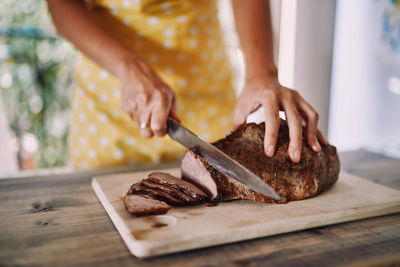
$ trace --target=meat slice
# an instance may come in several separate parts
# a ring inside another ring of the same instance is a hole
[[[339,172],[339,161],[335,146],[322,146],[322,152],[315,152],[306,144],[306,140],[303,134],[303,142],[301,159],[300,163],[292,163],[287,152],[289,144],[289,131],[286,121],[281,120],[276,152],[272,158],[267,158],[264,153],[263,144],[265,124],[256,124],[252,123],[243,125],[225,138],[212,144],[218,148],[250,170],[282,196],[281,204],[291,200],[298,200],[313,196],[326,190],[337,181]],[[207,163],[196,148],[190,148],[186,153],[182,161],[181,169],[183,178],[194,183],[203,189],[214,200],[222,200],[245,199],[261,202],[274,202],[271,198],[255,192],[243,185],[229,178],[216,170]]]
[[[167,186],[153,182],[149,179],[145,179],[140,182],[140,185],[149,189],[153,189],[158,191],[162,191],[162,192],[167,194],[175,199],[182,201],[185,203],[190,204],[197,204],[199,201],[186,194],[179,191],[173,188],[171,188]]]
[[[178,190],[183,193],[190,196],[190,197],[199,201],[203,200],[208,199],[208,196],[199,188],[193,184],[186,181],[182,179],[175,177],[172,175],[167,173],[159,172],[154,172],[150,174],[149,173],[148,180],[177,190]]]
[[[181,169],[183,178],[195,184],[201,188],[205,191],[212,200],[218,197],[218,193],[223,191],[221,187],[219,191],[217,187],[218,183],[218,176],[219,172],[207,164],[205,160],[201,157],[199,151],[195,148],[189,148],[185,154],[182,160]],[[216,173],[212,176],[212,171]]]
[[[171,206],[170,206],[164,202],[156,200],[156,199],[149,198],[145,196],[128,194],[124,199],[124,203],[127,211],[132,215],[135,216],[154,215],[158,215],[167,213],[171,208]]]
[[[150,174],[148,178],[144,179],[139,182],[132,185],[127,194],[127,198],[123,201],[128,212],[134,215],[139,216],[159,214],[165,214],[170,209],[170,205],[176,206],[198,204],[210,198],[200,189],[194,185],[186,181],[173,176],[167,173],[155,172]],[[164,203],[168,208],[165,212],[160,210],[160,203]],[[139,208],[140,203],[144,203],[143,209]],[[157,202],[146,201],[148,198]],[[152,210],[151,208],[151,204],[155,204]],[[130,196],[139,196],[134,198]],[[157,213],[158,211],[164,213]]]
[[[146,195],[158,200],[163,201],[171,205],[179,206],[180,205],[185,204],[185,201],[178,199],[166,192],[153,188],[149,188],[145,186],[144,186],[140,183],[136,183],[131,186],[131,190],[132,194],[142,195]]]

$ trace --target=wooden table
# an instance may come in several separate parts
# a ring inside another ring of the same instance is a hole
[[[118,266],[130,265],[151,266],[305,266],[352,266],[400,265],[400,214],[385,216],[318,228],[215,247],[208,248],[142,260],[131,255],[91,188],[90,183],[93,172],[80,172],[68,174],[8,179],[0,179],[0,265],[46,265],[50,266],[61,265],[95,265]],[[400,161],[365,151],[344,152],[340,155],[342,169],[371,180],[400,190]]]

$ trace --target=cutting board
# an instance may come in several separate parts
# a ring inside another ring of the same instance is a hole
[[[138,257],[147,257],[181,251],[233,242],[300,230],[343,222],[400,212],[400,191],[395,190],[343,172],[340,173],[339,180],[331,189],[313,198],[281,204],[256,203],[249,201],[239,201],[223,202],[216,206],[208,206],[204,204],[193,206],[173,208],[165,215],[151,216],[136,218],[127,213],[121,198],[128,190],[130,185],[148,176],[151,171],[119,174],[111,174],[94,177],[92,181],[92,187],[112,220],[131,253]],[[161,170],[180,177],[180,169]]]

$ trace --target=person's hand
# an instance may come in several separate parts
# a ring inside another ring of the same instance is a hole
[[[180,121],[176,114],[175,107],[175,95],[171,88],[165,83],[161,79],[157,74],[145,61],[136,58],[135,60],[129,62],[123,66],[119,76],[121,84],[121,101],[122,109],[135,121],[143,136],[147,138],[154,136],[152,135],[162,136],[166,133],[167,127],[167,119],[169,115],[176,120]]]
[[[302,124],[306,129],[306,136],[307,142],[314,151],[319,152],[321,151],[320,143],[327,145],[327,141],[317,127],[318,119],[318,114],[301,96],[297,91],[281,86],[277,78],[255,77],[247,80],[243,91],[239,97],[234,114],[234,122],[235,128],[246,121],[248,115],[262,106],[265,111],[265,130],[264,149],[265,153],[269,158],[274,155],[278,134],[280,122],[279,115],[280,110],[284,111],[289,128],[290,142],[288,150],[289,155],[292,161],[296,163],[300,161],[302,144]]]

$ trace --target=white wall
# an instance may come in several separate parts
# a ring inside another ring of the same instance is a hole
[[[329,110],[329,101],[331,78],[331,71],[332,53],[336,0],[330,0],[318,1],[314,0],[282,0],[281,28],[281,36],[279,56],[279,61],[280,79],[283,84],[299,91],[305,100],[311,104],[320,116],[319,127],[326,136],[328,126]]]
[[[329,132],[330,141],[341,150],[348,150],[364,148],[381,152],[400,157],[400,53],[392,51],[383,38],[382,29],[382,17],[384,12],[394,10],[389,1],[359,0],[348,1],[344,0],[339,0],[337,10],[334,53],[334,62],[332,76],[332,87]],[[390,81],[398,81],[396,94],[396,84],[390,88]],[[398,23],[400,32],[400,20],[398,16]],[[400,8],[396,8],[398,13],[400,15]]]

